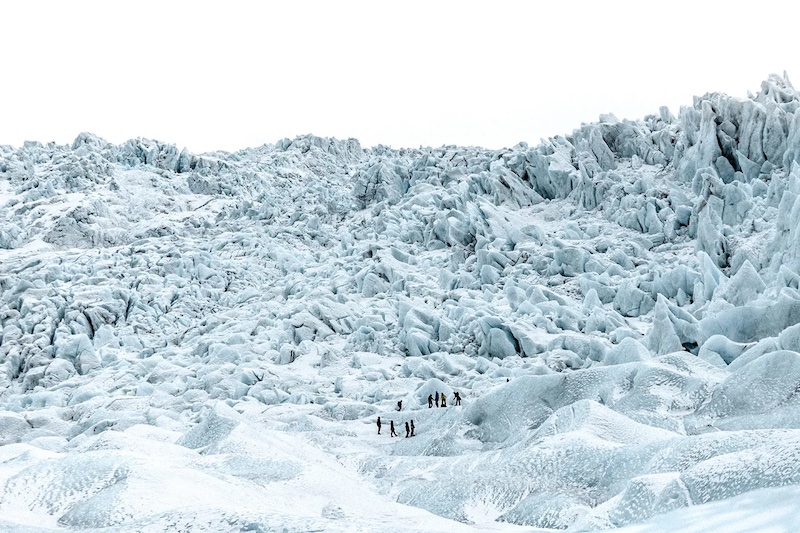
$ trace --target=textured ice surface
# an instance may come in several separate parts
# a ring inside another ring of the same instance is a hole
[[[675,520],[719,531],[791,530],[797,507],[791,504],[800,476],[800,98],[785,77],[771,76],[755,96],[742,100],[710,92],[673,115],[667,109],[633,122],[606,115],[563,136],[501,150],[455,147],[399,149],[307,136],[231,153],[192,154],[155,140],[135,139],[118,146],[84,133],[68,146],[30,142],[20,148],[0,147],[0,527],[13,531],[99,530],[108,531],[375,531],[595,530],[643,523],[631,531],[656,531]],[[428,407],[428,395],[444,394],[448,407]],[[414,420],[416,436],[405,439],[405,423]],[[401,437],[387,436],[392,421]]]

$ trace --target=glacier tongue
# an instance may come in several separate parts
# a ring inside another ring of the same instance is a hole
[[[500,150],[450,146],[414,149],[364,148],[356,141],[305,136],[240,151],[195,154],[158,141],[137,138],[118,146],[86,132],[66,146],[28,142],[20,148],[0,147],[0,528],[11,531],[93,529],[108,531],[349,530],[462,531],[546,528],[582,531],[658,522],[658,514],[729,498],[747,503],[747,492],[762,489],[780,507],[788,486],[800,483],[800,333],[800,97],[785,77],[773,75],[747,100],[709,92],[673,116],[667,109],[633,122],[607,115],[566,135]],[[376,417],[395,424],[401,438],[377,435]],[[449,407],[428,407],[428,395],[445,394]],[[415,437],[405,439],[405,422],[415,421]]]

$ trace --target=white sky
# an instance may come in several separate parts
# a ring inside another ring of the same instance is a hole
[[[621,118],[641,118],[667,104],[676,115],[680,105],[691,104],[692,96],[718,90],[742,98],[772,72],[794,75],[800,88],[800,46],[795,29],[800,9],[796,2],[680,1],[663,2],[625,1],[397,1],[177,1],[5,1],[0,10],[0,144],[20,145],[24,140],[70,142],[84,130],[118,143],[134,137],[156,138],[197,152],[254,146],[301,134],[358,138],[364,146],[476,145],[497,148],[569,132],[609,111]]]

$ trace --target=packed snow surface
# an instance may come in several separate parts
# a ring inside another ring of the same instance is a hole
[[[600,530],[625,526],[631,531],[788,531],[800,521],[800,98],[786,77],[770,76],[758,94],[743,100],[712,92],[673,116],[666,108],[637,122],[605,116],[566,135],[502,150],[458,147],[399,149],[307,136],[232,153],[191,154],[160,142],[137,138],[119,146],[83,133],[69,146],[28,142],[22,148],[0,147],[0,529],[7,531],[479,531]],[[444,393],[448,407],[428,407],[428,396]],[[414,420],[415,437],[405,438],[405,423]],[[392,421],[401,436],[389,437]]]

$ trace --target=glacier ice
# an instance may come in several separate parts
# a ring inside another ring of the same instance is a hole
[[[750,494],[765,494],[765,505],[784,510],[799,481],[800,399],[800,97],[786,77],[772,75],[746,100],[708,92],[673,115],[666,107],[640,120],[621,120],[610,114],[538,144],[491,150],[475,147],[398,149],[306,135],[236,152],[195,153],[141,137],[116,145],[84,132],[70,145],[29,143],[0,149],[0,528],[11,531],[129,531],[307,530],[510,531],[519,526],[579,531],[630,526],[630,531],[655,531],[669,516],[700,517],[753,505]],[[377,436],[376,417],[395,424],[402,437]],[[427,396],[446,393],[449,407],[428,407]],[[399,431],[414,419],[413,439]],[[755,512],[765,527],[777,523]]]

